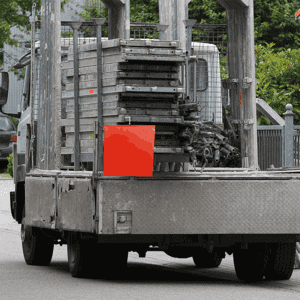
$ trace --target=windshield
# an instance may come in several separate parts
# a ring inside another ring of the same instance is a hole
[[[0,116],[0,131],[15,131],[14,125],[12,121],[8,118],[3,116]]]

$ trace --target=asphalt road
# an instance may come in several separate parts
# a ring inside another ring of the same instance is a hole
[[[66,300],[103,299],[145,300],[150,299],[180,299],[184,300],[201,299],[241,299],[245,300],[252,299],[291,299],[300,299],[300,269],[294,270],[292,278],[288,281],[269,282],[265,281],[253,284],[243,284],[238,281],[235,275],[232,256],[227,256],[223,261],[220,267],[216,269],[196,269],[191,259],[174,259],[160,252],[147,253],[147,258],[139,258],[136,253],[130,253],[126,278],[121,280],[85,279],[72,278],[68,271],[66,246],[55,246],[53,259],[49,267],[27,266],[23,259],[21,243],[19,232],[20,226],[11,218],[9,208],[9,192],[15,188],[12,180],[0,180],[0,300],[31,300],[36,299],[51,300],[62,299]]]

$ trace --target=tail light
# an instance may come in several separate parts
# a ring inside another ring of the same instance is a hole
[[[17,142],[17,135],[13,135],[15,136],[12,136],[10,141],[13,142]]]

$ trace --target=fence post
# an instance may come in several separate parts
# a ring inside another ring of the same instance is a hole
[[[294,166],[294,145],[293,141],[294,133],[294,113],[292,112],[292,108],[293,108],[292,104],[287,104],[286,107],[286,111],[283,115],[285,116],[285,120],[284,133],[285,137],[284,144],[285,155],[284,163],[284,167],[290,167]]]

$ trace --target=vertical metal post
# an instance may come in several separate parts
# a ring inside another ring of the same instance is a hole
[[[34,76],[35,72],[34,73],[35,53],[35,17],[36,7],[36,3],[33,3],[32,10],[32,17],[30,18],[31,24],[31,77],[30,96],[31,116],[31,126],[33,126],[34,112],[34,86],[35,80]]]
[[[98,126],[98,121],[95,121],[94,124],[94,143],[93,160],[93,175],[96,176],[98,175]]]
[[[192,28],[195,24],[197,20],[195,19],[190,19],[186,20],[183,20],[183,22],[185,25],[187,30],[186,45],[186,50],[190,52],[191,53],[192,34]]]
[[[79,63],[78,42],[78,30],[83,22],[74,22],[70,24],[73,30],[74,30],[73,35],[73,42],[74,64],[74,128],[75,126],[74,135],[74,170],[79,172],[80,168],[80,154],[79,133]]]
[[[103,75],[102,66],[102,25],[105,23],[106,19],[104,18],[99,18],[97,19],[92,19],[97,27],[97,81],[98,115],[98,148],[97,167],[97,171],[103,172],[103,165],[104,145],[104,135],[103,112],[102,89],[102,79]]]
[[[35,91],[34,86],[35,88],[35,21],[36,7],[36,3],[33,3],[32,8],[32,16],[30,20],[31,22],[31,77],[30,94],[30,98],[31,116],[31,120],[30,120],[32,136],[33,139],[35,138],[34,131],[35,133],[34,114],[34,101]],[[32,165],[32,169],[34,166],[34,160],[33,153],[34,149],[33,148],[33,141],[32,139],[30,142],[30,153],[27,154],[29,155],[28,159],[29,159],[31,155]],[[27,168],[31,165],[28,163]],[[29,169],[28,171],[25,172],[29,172]]]
[[[166,40],[166,35],[165,33],[167,29],[169,26],[170,25],[165,25],[160,24],[156,25],[159,32],[159,40],[164,41]]]
[[[128,40],[130,39],[130,0],[126,0],[125,5],[125,39]]]
[[[198,60],[194,61],[194,67],[193,82],[193,102],[197,102],[197,61]]]
[[[292,108],[293,108],[292,104],[288,104],[286,105],[286,109],[287,111],[282,115],[285,115],[285,124],[284,128],[285,134],[285,160],[284,165],[285,167],[289,167],[294,166],[294,117],[294,113],[292,112]]]
[[[31,130],[30,124],[26,124],[26,140],[25,157],[25,174],[30,172],[30,146]]]
[[[186,95],[187,101],[189,98],[189,94],[190,90],[189,83],[190,70],[189,63],[189,58],[191,54],[191,50],[192,34],[192,28],[196,22],[196,20],[195,19],[192,19],[188,20],[183,20],[184,25],[185,23],[187,35],[186,40],[186,49],[187,53],[186,62],[185,72],[186,82]]]
[[[186,99],[189,100],[189,90],[190,92],[189,85],[189,61],[190,53],[191,52],[187,51],[187,55],[185,59],[186,60],[185,65],[185,81],[186,95]]]

